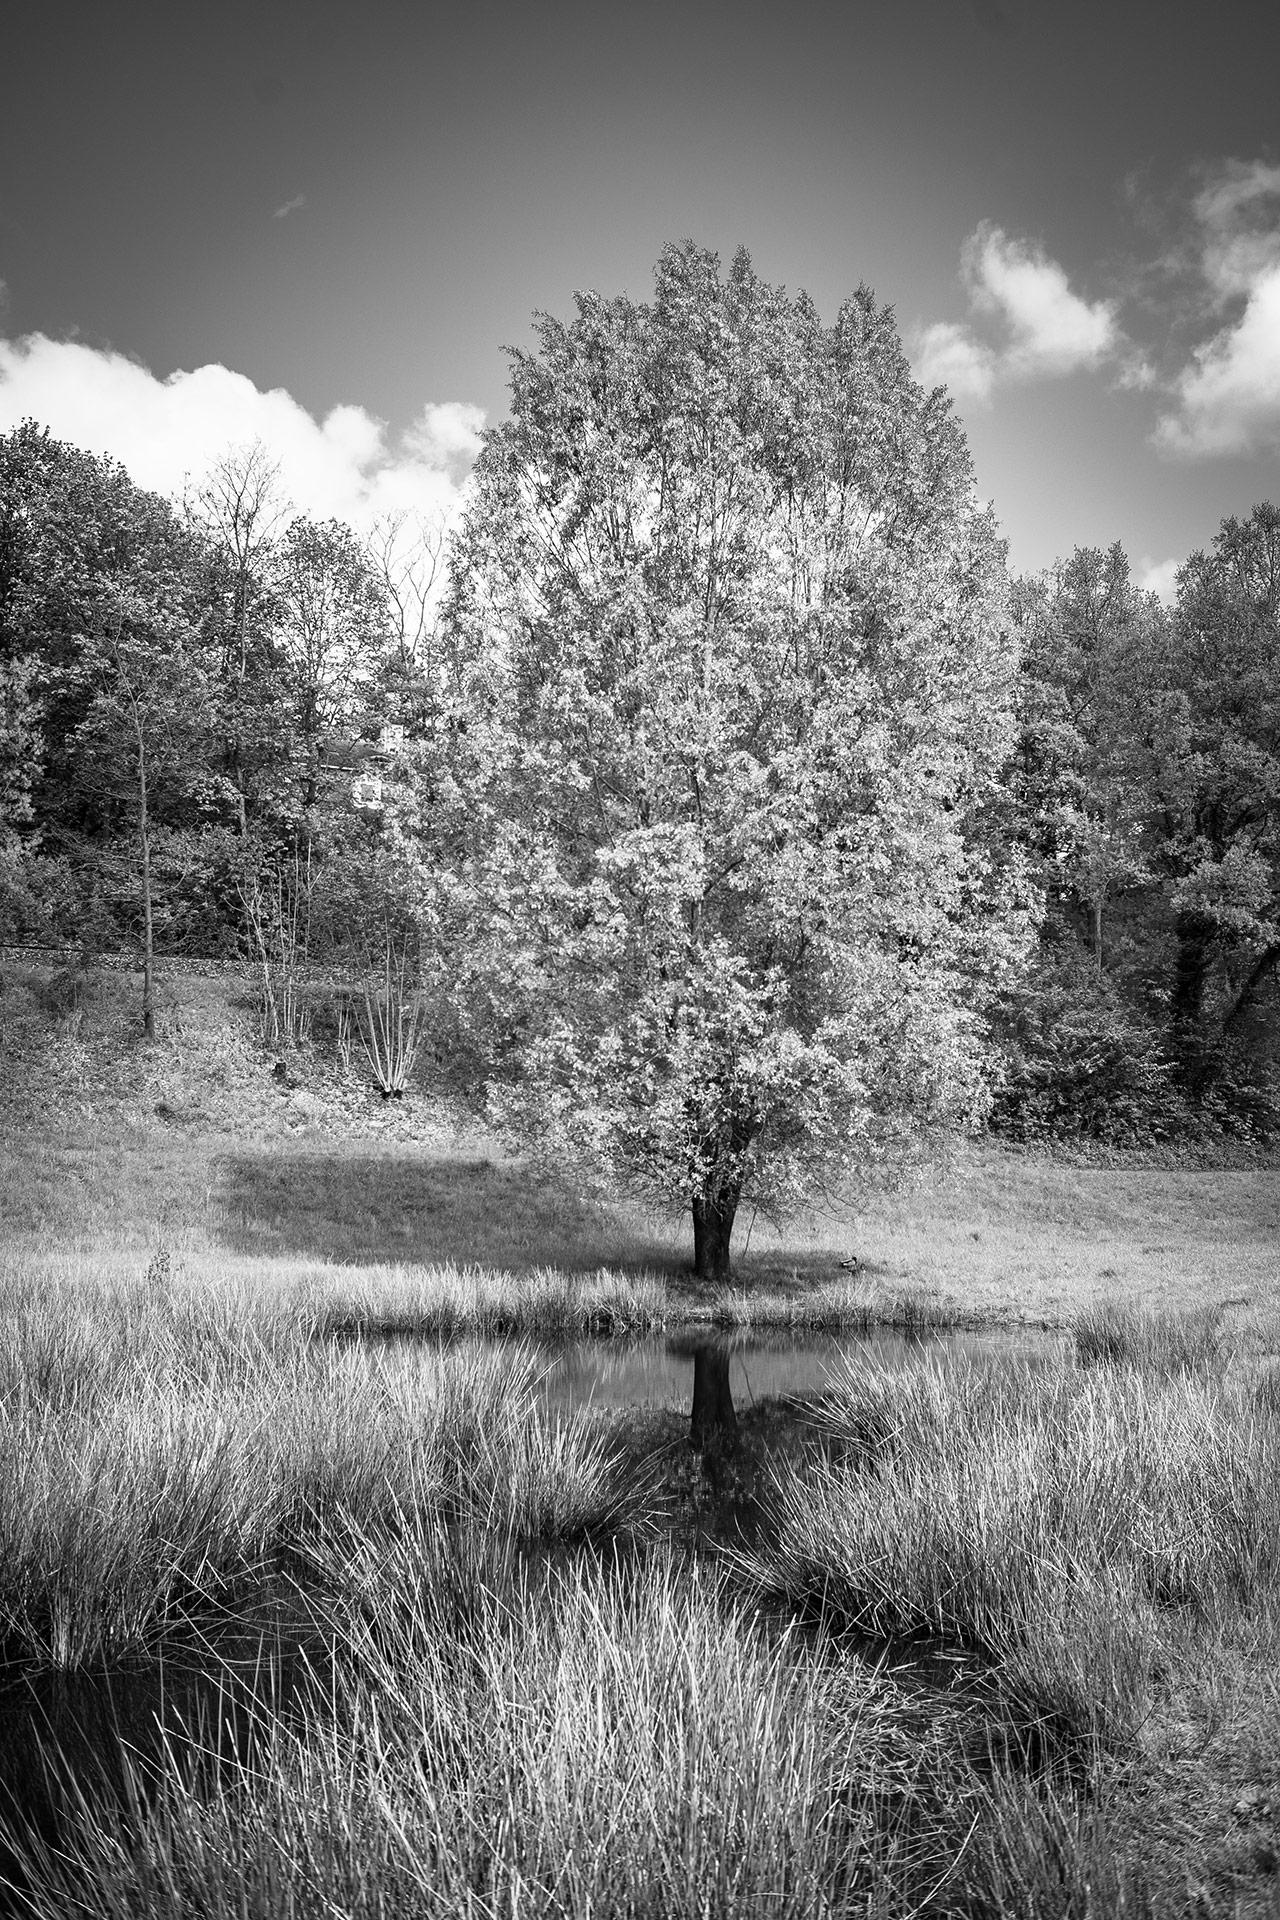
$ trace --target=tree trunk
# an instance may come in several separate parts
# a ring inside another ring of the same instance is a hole
[[[1178,946],[1171,1010],[1175,1023],[1183,1028],[1199,1026],[1203,1015],[1204,988],[1212,957],[1212,948],[1216,930],[1213,921],[1200,914],[1183,913],[1175,921]]]
[[[150,1041],[155,1039],[155,1019],[153,973],[153,927],[150,850],[145,763],[139,763],[139,828],[141,848],[144,928],[143,955],[143,1024],[145,1037]]]
[[[722,1193],[713,1198],[701,1197],[692,1202],[694,1234],[694,1269],[699,1280],[726,1281],[730,1274],[730,1246],[738,1195]]]
[[[709,1343],[694,1349],[694,1379],[691,1421],[691,1442],[697,1450],[705,1452],[720,1436],[736,1430],[737,1420],[732,1400],[729,1370],[730,1357],[727,1348]]]
[[[1250,1010],[1263,983],[1280,962],[1280,943],[1274,943],[1262,952],[1239,991],[1223,1022],[1223,1036],[1231,1034]]]

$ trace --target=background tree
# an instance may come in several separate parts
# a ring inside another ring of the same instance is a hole
[[[277,558],[278,628],[290,692],[302,806],[311,809],[318,799],[322,758],[326,744],[338,738],[352,739],[377,713],[376,689],[388,649],[388,621],[385,591],[352,529],[334,519],[321,524],[300,516],[289,525]]]
[[[121,805],[83,777],[80,731],[100,690],[98,649],[103,634],[130,626],[121,609],[146,603],[156,618],[199,622],[203,617],[199,591],[200,549],[165,501],[136,487],[118,465],[57,441],[30,421],[0,440],[0,669],[40,716],[38,740],[26,735],[32,751],[23,775],[31,817],[26,835],[39,854],[26,862],[27,910],[42,936],[114,942],[124,930],[113,908]],[[132,886],[123,893],[127,920]]]
[[[716,256],[688,244],[664,250],[652,305],[580,294],[572,323],[538,317],[538,351],[513,355],[511,421],[488,434],[455,550],[432,720],[397,816],[402,845],[419,863],[423,923],[445,955],[472,1026],[485,1032],[495,1110],[527,1139],[615,1182],[692,1211],[698,1272],[724,1276],[739,1203],[787,1210],[815,1188],[984,1110],[984,995],[1020,951],[1027,922],[1015,866],[1003,866],[981,826],[1009,740],[1014,656],[1006,625],[1003,552],[990,515],[977,507],[966,444],[944,392],[925,395],[911,378],[891,317],[862,289],[825,329],[811,302],[762,284],[743,252],[723,277]]]
[[[38,772],[42,745],[39,708],[33,689],[38,664],[30,656],[0,661],[0,850],[11,850],[20,845],[20,834],[34,819],[31,793]]]
[[[1209,552],[1194,552],[1180,571],[1162,724],[1157,740],[1156,800],[1161,827],[1160,867],[1175,919],[1177,950],[1172,997],[1173,1016],[1188,1037],[1214,1038],[1237,1030],[1280,964],[1280,510],[1264,502],[1246,520],[1226,519]]]
[[[1025,832],[1041,865],[1041,884],[1063,914],[1074,918],[1093,952],[1096,972],[1103,972],[1107,909],[1114,899],[1151,884],[1151,765],[1148,738],[1168,647],[1167,618],[1155,597],[1133,586],[1127,559],[1118,544],[1108,551],[1081,549],[1044,575],[1017,583],[1012,602],[1023,649],[1019,704],[1021,727],[1016,771]]]
[[[430,670],[430,644],[438,612],[438,601],[445,572],[446,530],[443,516],[411,513],[403,510],[378,517],[365,540],[368,565],[382,589],[389,646],[389,665],[403,674]]]
[[[292,509],[281,487],[278,465],[259,441],[245,447],[231,448],[214,463],[202,486],[188,494],[185,504],[187,522],[199,534],[207,560],[204,592],[211,635],[219,646],[221,763],[240,836],[279,800],[290,761],[284,664],[279,643],[278,551]]]
[[[154,953],[155,906],[153,860],[159,805],[210,800],[216,791],[209,774],[209,750],[216,736],[215,681],[199,654],[198,636],[184,617],[182,582],[164,569],[113,587],[100,606],[93,648],[82,669],[90,696],[87,711],[73,739],[79,784],[107,803],[124,805],[132,815],[136,846],[143,974],[142,1016],[145,1036],[155,1038]]]
[[[0,659],[0,939],[12,938],[13,931],[35,912],[30,885],[30,857],[37,843],[31,796],[41,757],[40,711],[32,690],[37,665],[31,658]]]
[[[1274,1042],[1261,1015],[1280,956],[1278,841],[1280,672],[1276,622],[1277,514],[1263,505],[1246,522],[1226,521],[1210,554],[1194,553],[1180,574],[1178,605],[1169,614],[1133,586],[1122,550],[1081,550],[1046,574],[1017,584],[1013,600],[1024,652],[1011,826],[1034,858],[1048,903],[1038,966],[1007,1002],[1008,1069],[996,1119],[1018,1131],[1092,1132],[1116,1140],[1159,1137],[1207,1124],[1257,1129],[1272,1125],[1264,1082]]]

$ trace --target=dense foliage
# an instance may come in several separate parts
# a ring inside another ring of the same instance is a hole
[[[863,290],[824,329],[811,305],[761,283],[742,253],[723,278],[716,257],[686,244],[663,253],[652,305],[580,295],[574,322],[538,321],[538,352],[514,357],[511,420],[488,436],[456,543],[434,728],[422,745],[396,825],[421,874],[420,919],[455,949],[457,982],[489,1035],[495,1106],[521,1135],[618,1185],[693,1209],[700,1269],[723,1272],[739,1201],[778,1210],[942,1123],[967,1122],[983,1106],[988,1054],[981,1004],[1021,955],[1026,923],[1017,862],[994,851],[985,816],[1010,746],[1015,661],[1005,609],[1004,557],[990,513],[978,508],[966,446],[948,401],[912,381],[891,317]]]
[[[456,1071],[550,1149],[702,1208],[704,1231],[725,1241],[739,1195],[779,1206],[934,1123],[982,1115],[1011,1134],[1146,1142],[1219,1128],[1254,1138],[1274,1128],[1280,912],[1280,510],[1263,503],[1186,560],[1171,609],[1136,587],[1121,549],[1078,551],[1042,576],[1009,580],[993,521],[977,507],[965,441],[945,395],[913,383],[890,316],[863,290],[824,328],[812,306],[688,245],[663,254],[652,304],[582,295],[570,322],[539,318],[534,350],[513,356],[511,419],[489,434],[455,537],[392,522],[366,535],[292,514],[261,448],[231,453],[181,505],[141,491],[121,468],[25,424],[0,440],[0,941],[318,959],[380,943],[387,926],[449,988]]]
[[[1171,611],[1133,587],[1122,550],[1080,550],[1044,577],[1015,583],[1014,609],[1023,644],[1020,744],[1008,789],[1012,829],[1037,861],[1046,908],[1039,965],[1006,1010],[1018,1041],[998,1117],[1015,1132],[1076,1132],[1123,1140],[1168,1136],[1204,1120],[1248,1134],[1270,1130],[1276,1120],[1272,1083],[1280,922],[1280,511],[1264,503],[1246,521],[1226,520],[1208,553],[1193,553],[1179,573],[1177,602]],[[1054,1061],[1054,1051],[1075,1055],[1073,1096]],[[1078,982],[1052,1011],[1066,975]]]

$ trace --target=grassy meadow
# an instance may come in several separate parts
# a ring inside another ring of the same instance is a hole
[[[1260,1915],[1280,1912],[1280,1173],[1272,1166],[1090,1165],[970,1148],[902,1194],[861,1195],[784,1231],[744,1218],[734,1288],[705,1296],[690,1281],[683,1227],[553,1189],[424,1100],[384,1109],[347,1085],[281,1086],[215,995],[172,1006],[160,1045],[130,1052],[114,1028],[40,1024],[34,990],[8,982],[0,1228],[0,1907],[41,1920],[83,1916],[633,1916]],[[854,1340],[825,1391],[741,1409],[739,1428],[695,1454],[686,1407],[554,1411],[539,1387],[549,1341],[707,1328],[867,1327],[1052,1326],[1055,1337],[983,1360],[927,1339],[891,1368]],[[40,1094],[51,1065],[64,1072],[56,1102]]]

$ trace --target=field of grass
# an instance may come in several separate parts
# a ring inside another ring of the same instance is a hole
[[[6,1173],[0,1188],[0,1246],[46,1258],[90,1253],[127,1271],[163,1252],[210,1281],[254,1274],[266,1284],[336,1284],[344,1294],[366,1284],[386,1295],[393,1275],[408,1294],[453,1290],[460,1306],[479,1273],[511,1277],[522,1296],[533,1273],[624,1277],[631,1286],[659,1285],[669,1320],[714,1310],[733,1320],[775,1324],[795,1319],[855,1325],[872,1318],[1065,1325],[1080,1311],[1115,1299],[1175,1312],[1227,1301],[1257,1309],[1275,1298],[1280,1227],[1280,1168],[1215,1169],[1069,1165],[988,1145],[958,1148],[946,1168],[897,1195],[874,1194],[777,1229],[747,1213],[738,1230],[736,1280],[729,1296],[711,1304],[690,1282],[691,1243],[685,1224],[597,1203],[534,1177],[475,1135],[372,1142],[319,1133],[240,1142],[106,1115],[88,1122],[56,1117],[5,1137]]]
[[[935,1355],[889,1372],[858,1359],[802,1420],[771,1408],[698,1464],[677,1424],[545,1412],[529,1350],[398,1348],[320,1335],[296,1294],[106,1274],[69,1258],[58,1276],[11,1261],[0,1284],[7,1339],[0,1364],[0,1865],[15,1911],[35,1916],[664,1914],[1104,1915],[1273,1913],[1280,1856],[1280,1393],[1275,1375],[1238,1350],[1222,1316],[1089,1315],[1072,1345],[979,1369]]]

